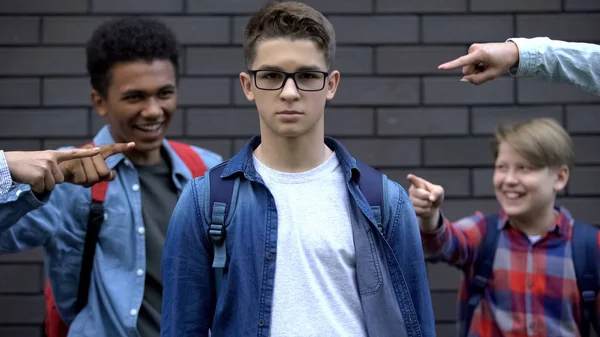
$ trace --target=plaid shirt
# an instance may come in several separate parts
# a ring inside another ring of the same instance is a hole
[[[578,325],[581,316],[580,303],[580,296],[576,282],[575,271],[572,259],[571,234],[573,219],[565,208],[557,208],[558,213],[555,224],[542,239],[533,244],[525,234],[508,224],[506,215],[501,211],[499,215],[499,226],[502,230],[499,239],[493,266],[493,275],[482,299],[475,311],[469,331],[468,337],[519,337],[523,336],[548,337],[579,336]],[[483,214],[477,213],[472,216],[452,223],[444,217],[444,226],[432,233],[421,233],[424,250],[427,257],[442,260],[462,270],[465,276],[459,290],[459,334],[464,337],[464,326],[467,303],[466,286],[473,278],[473,266],[479,245],[486,230],[486,220]],[[600,322],[600,295],[597,299],[596,322]],[[598,259],[600,271],[600,255]],[[600,246],[600,232],[598,240]]]

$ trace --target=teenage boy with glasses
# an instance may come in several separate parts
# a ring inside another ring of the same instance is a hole
[[[240,81],[247,99],[255,102],[260,119],[260,136],[252,138],[241,151],[229,161],[216,167],[207,176],[192,181],[185,189],[171,219],[163,257],[163,277],[165,281],[162,322],[162,336],[207,336],[209,330],[215,336],[434,336],[434,318],[416,216],[404,189],[375,170],[356,161],[339,142],[324,135],[324,108],[327,101],[333,99],[340,80],[340,73],[332,68],[335,51],[335,34],[330,22],[319,12],[304,4],[293,2],[276,2],[267,5],[251,17],[245,31],[244,53],[249,70],[240,74]]]

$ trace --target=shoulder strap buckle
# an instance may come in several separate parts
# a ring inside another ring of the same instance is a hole
[[[595,302],[596,298],[596,293],[592,290],[582,291],[582,299],[584,303]]]
[[[214,202],[212,209],[211,221],[209,230],[209,234],[214,245],[215,244],[221,244],[225,239],[226,234],[225,219],[225,213],[227,206],[227,204],[220,202]]]

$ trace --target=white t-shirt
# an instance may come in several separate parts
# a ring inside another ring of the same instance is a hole
[[[284,173],[269,168],[254,158],[255,166],[274,198],[277,209],[277,240],[276,265],[271,323],[271,337],[285,337],[367,336],[357,284],[355,253],[351,220],[351,209],[349,195],[338,158],[334,154],[320,166],[308,171],[299,173]]]

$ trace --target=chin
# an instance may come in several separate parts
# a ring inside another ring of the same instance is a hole
[[[501,203],[502,208],[506,215],[510,217],[521,217],[529,213],[531,208],[526,205],[520,204],[518,205],[506,203]]]
[[[275,132],[279,137],[288,138],[296,138],[301,136],[307,133],[306,130],[300,130],[299,128],[293,127],[282,127],[284,128],[280,128]]]
[[[134,140],[135,144],[136,142],[135,150],[141,152],[149,152],[158,149],[162,146],[162,142],[163,138],[159,138],[161,139],[151,140],[146,140],[142,141],[138,140]]]

